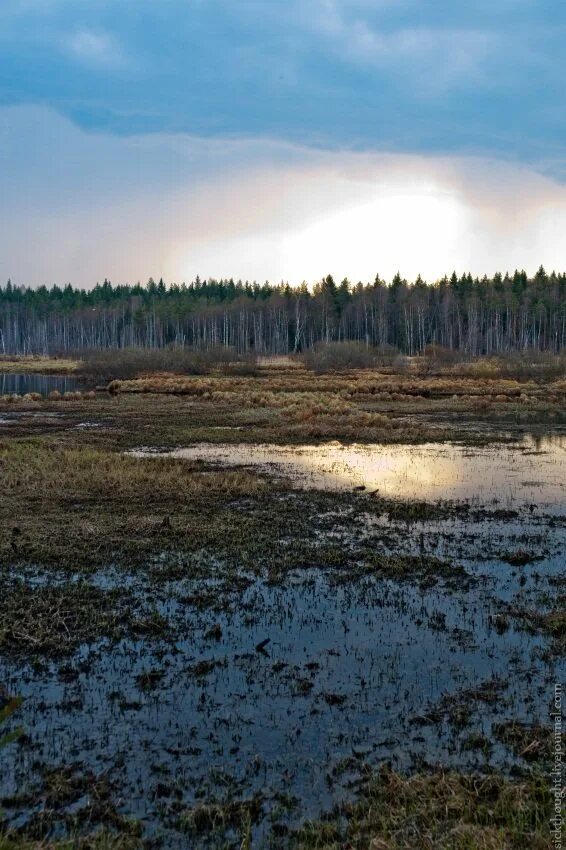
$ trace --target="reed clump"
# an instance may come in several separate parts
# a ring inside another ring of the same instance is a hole
[[[73,401],[92,400],[96,398],[96,392],[92,390],[83,392],[79,391],[67,391],[62,393],[58,390],[52,390],[46,396],[39,392],[29,392],[22,394],[15,393],[9,394],[4,394],[0,396],[0,401],[8,404],[34,402],[41,402],[45,400],[54,401]]]
[[[358,801],[338,807],[328,819],[306,825],[298,833],[292,846],[297,849],[338,850],[343,847],[355,847],[361,850],[444,850],[535,850],[549,850],[554,846],[548,825],[552,802],[548,781],[545,777],[534,774],[515,782],[496,774],[486,775],[468,775],[442,771],[405,777],[385,767],[368,782]]]
[[[9,442],[0,447],[0,470],[5,498],[26,499],[65,503],[103,497],[108,500],[142,501],[147,507],[163,501],[191,501],[202,495],[245,496],[265,492],[266,484],[262,479],[242,470],[220,472],[190,469],[184,461],[166,457],[140,458],[134,456],[108,452],[92,447],[61,449],[47,446],[36,441]]]
[[[360,370],[338,375],[316,375],[305,370],[295,370],[272,372],[266,369],[265,373],[248,377],[244,376],[209,375],[204,377],[174,375],[158,373],[134,379],[113,381],[108,388],[114,393],[162,393],[207,398],[220,398],[237,401],[238,396],[244,396],[251,404],[267,406],[285,405],[276,401],[276,396],[304,394],[328,394],[348,400],[409,400],[489,397],[494,399],[498,396],[515,399],[527,396],[539,397],[548,392],[553,396],[566,395],[566,382],[557,381],[543,387],[531,380],[521,382],[513,378],[481,378],[463,375],[419,376],[397,374],[393,375],[380,371]]]
[[[78,359],[65,356],[61,357],[37,355],[0,355],[0,373],[28,373],[53,374],[70,374],[76,371],[79,365]]]

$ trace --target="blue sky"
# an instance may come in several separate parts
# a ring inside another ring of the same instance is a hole
[[[102,184],[110,218],[132,198],[155,207],[155,251],[143,258],[176,278],[194,273],[197,261],[215,266],[199,273],[300,277],[298,265],[283,260],[305,230],[317,226],[323,214],[350,214],[358,202],[367,215],[372,203],[392,197],[388,172],[398,175],[406,163],[403,196],[411,203],[408,187],[416,171],[417,202],[429,163],[436,194],[464,193],[467,213],[491,205],[483,225],[487,241],[494,242],[505,215],[511,215],[515,189],[524,207],[540,217],[530,223],[536,232],[551,217],[547,203],[540,218],[541,191],[562,216],[565,151],[566,5],[560,0],[477,0],[468,4],[433,0],[259,0],[240,3],[213,0],[2,0],[0,7],[0,176],[6,193],[21,218],[9,221],[10,241],[0,239],[0,273],[22,281],[44,282],[61,277],[86,284],[107,274],[148,277],[131,251],[137,235],[145,241],[141,217],[133,214],[131,237],[122,255],[94,228],[99,269],[69,223],[89,222],[89,206],[98,209]],[[223,185],[242,191],[248,180],[257,185],[257,195],[247,197],[249,228],[230,249],[224,228],[215,233],[213,210],[206,231],[185,211],[196,198],[207,207],[207,189],[222,194]],[[263,204],[260,174],[268,185],[304,181],[304,193],[270,212],[270,244],[280,261],[240,262],[241,255],[254,254],[254,236],[261,228],[253,209]],[[187,261],[172,260],[166,198],[183,208],[188,232],[175,230],[175,244],[187,241]],[[422,270],[431,275],[451,261],[470,262],[469,254],[455,250]],[[525,256],[516,248],[527,232],[522,218],[508,248],[508,265]],[[298,216],[315,179],[320,204],[311,204],[308,221]],[[27,245],[31,234],[40,243],[35,256],[17,256],[18,236]],[[477,262],[478,268],[500,258],[490,249]],[[385,267],[404,266],[405,257],[386,256]],[[368,277],[381,258],[367,251]],[[487,189],[484,197],[475,196],[470,184],[479,181]],[[524,197],[523,183],[537,186],[534,196]],[[349,192],[335,178],[348,172]],[[501,182],[502,207],[492,189]],[[294,243],[280,241],[294,227]],[[347,268],[347,244],[339,264]],[[43,243],[53,243],[52,259]],[[484,177],[490,174],[491,194]]]

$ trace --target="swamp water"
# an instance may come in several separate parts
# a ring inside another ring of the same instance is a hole
[[[538,440],[526,438],[516,443],[474,447],[451,444],[389,445],[343,444],[337,441],[320,445],[293,446],[201,443],[167,452],[167,456],[229,467],[243,466],[289,478],[297,487],[314,489],[337,490],[363,488],[376,492],[383,498],[426,500],[470,500],[477,504],[492,504],[496,501],[506,505],[527,504],[566,506],[566,438],[557,437]],[[133,454],[150,457],[154,452],[140,450]]]
[[[0,373],[0,395],[5,394],[14,394],[23,395],[27,393],[36,392],[46,395],[53,391],[58,391],[61,393],[80,389],[80,385],[76,377],[65,375],[45,375],[33,373]]]
[[[250,465],[290,477],[308,487],[377,487],[381,496],[462,498],[492,510],[412,522],[369,511],[349,515],[342,501],[334,516],[322,518],[318,537],[346,547],[367,546],[388,554],[418,554],[450,560],[465,570],[466,579],[394,580],[370,574],[351,579],[329,568],[292,570],[279,582],[227,570],[212,558],[207,578],[166,579],[108,569],[88,579],[103,590],[125,587],[134,606],[155,608],[168,622],[168,635],[159,639],[126,639],[80,647],[71,658],[33,664],[25,659],[0,659],[0,682],[25,700],[18,717],[28,737],[4,751],[0,771],[0,792],[9,824],[18,826],[40,816],[44,803],[10,803],[9,797],[37,783],[40,767],[65,765],[109,777],[115,785],[118,811],[141,820],[148,835],[162,836],[165,848],[240,846],[238,827],[222,836],[206,832],[189,838],[182,832],[183,813],[200,802],[260,799],[261,813],[254,827],[255,847],[285,847],[285,830],[353,795],[364,763],[375,767],[387,760],[403,770],[437,764],[470,770],[486,763],[507,770],[521,761],[492,734],[496,724],[508,720],[547,723],[554,682],[564,680],[565,666],[551,639],[507,612],[552,609],[565,579],[564,443],[557,441],[475,449],[456,446],[338,447],[324,458],[322,449],[278,449],[276,457],[264,447],[205,447],[192,447],[189,459]],[[20,576],[32,586],[79,581],[55,572],[29,571]],[[282,558],[295,541],[273,540],[273,558]],[[504,554],[520,551],[532,554],[521,567],[508,563]],[[489,754],[466,743],[481,734],[491,741]],[[70,812],[89,806],[87,795],[71,803]],[[494,501],[514,506],[514,510],[494,510]],[[371,496],[352,493],[351,502]],[[288,496],[309,500],[307,493]]]

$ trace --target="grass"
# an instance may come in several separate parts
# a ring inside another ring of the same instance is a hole
[[[503,379],[479,379],[446,375],[437,377],[394,374],[382,371],[358,370],[349,373],[316,375],[304,369],[294,367],[286,370],[261,369],[257,375],[249,377],[220,375],[192,376],[153,375],[133,380],[111,382],[110,390],[117,395],[115,410],[121,405],[135,410],[135,396],[146,396],[137,403],[159,407],[157,396],[166,398],[160,409],[178,410],[177,431],[184,428],[189,440],[293,443],[335,439],[360,442],[414,442],[462,439],[464,421],[469,440],[479,442],[493,438],[493,430],[522,426],[526,423],[566,422],[566,385],[526,383]],[[470,427],[472,422],[483,425],[474,430]],[[484,426],[490,424],[491,434]],[[183,439],[179,433],[177,444]]]
[[[463,373],[479,377],[501,377],[514,379],[522,382],[531,380],[540,383],[547,383],[563,378],[566,374],[566,355],[562,354],[555,354],[548,352],[534,351],[512,352],[504,356],[484,357],[462,362],[455,369]]]
[[[150,464],[143,458],[107,452],[91,447],[60,449],[47,447],[37,442],[25,441],[0,445],[0,470],[5,496],[48,502],[72,503],[78,498],[85,500],[99,499],[123,501],[141,500],[147,508],[174,499],[181,502],[212,494],[234,497],[254,494],[266,489],[266,482],[243,471],[213,472],[187,471],[187,464],[182,461],[164,457],[155,457]]]
[[[433,585],[441,578],[449,585],[454,585],[460,588],[469,585],[471,578],[462,566],[435,557],[418,555],[385,555],[375,551],[371,547],[366,550],[361,547],[356,547],[356,551],[349,559],[342,550],[340,557],[340,562],[343,566],[339,579],[344,582],[351,582],[356,581],[362,576],[372,575],[395,580],[399,582],[405,581],[418,582],[422,585]]]
[[[7,733],[2,734],[2,726],[20,707],[23,701],[22,697],[17,697],[9,696],[3,689],[0,693],[0,751],[5,747],[17,740],[22,735],[22,730],[18,728]],[[1,809],[0,811],[0,820],[1,818]]]
[[[403,400],[391,398],[395,395],[414,398],[442,398],[448,396],[494,397],[504,395],[509,398],[517,398],[529,392],[538,393],[539,386],[531,382],[522,383],[513,379],[493,377],[483,378],[450,375],[434,376],[405,375],[366,369],[337,374],[314,375],[306,370],[291,369],[287,372],[269,373],[232,379],[228,376],[219,375],[201,376],[155,374],[128,380],[116,380],[111,385],[112,390],[118,392],[158,392],[214,398],[215,394],[230,393],[244,395],[260,404],[264,397],[273,399],[264,393],[317,393],[344,399],[382,397],[386,400]],[[563,394],[562,382],[556,382],[556,393]]]
[[[552,802],[547,777],[532,775],[520,781],[510,781],[496,774],[484,776],[442,772],[404,777],[388,769],[384,769],[369,781],[359,800],[341,807],[328,819],[309,824],[300,830],[291,846],[296,850],[338,850],[347,847],[356,850],[439,850],[526,850],[549,850],[554,847],[549,826]]]
[[[81,645],[106,638],[112,641],[131,636],[166,637],[171,628],[150,605],[140,603],[123,587],[100,588],[91,582],[92,570],[110,565],[151,576],[156,590],[163,581],[209,575],[212,569],[223,586],[186,602],[198,608],[223,608],[249,584],[238,579],[242,572],[267,575],[270,581],[280,583],[293,569],[309,567],[332,570],[336,581],[347,583],[364,576],[429,585],[442,581],[447,587],[469,580],[463,568],[430,556],[390,555],[352,537],[352,522],[358,514],[382,515],[394,509],[397,519],[438,515],[431,506],[414,511],[368,494],[297,492],[288,491],[287,486],[242,470],[205,469],[182,460],[162,457],[140,458],[87,445],[67,447],[54,440],[36,438],[25,440],[4,440],[0,445],[0,472],[4,489],[0,507],[0,594],[4,602],[0,628],[0,652],[12,656],[65,656]],[[337,542],[322,538],[327,511],[339,511],[340,518],[333,521]],[[440,505],[439,515],[451,514],[447,505]]]
[[[59,401],[72,402],[87,400],[91,400],[96,398],[96,391],[90,390],[85,392],[77,391],[67,391],[62,393],[58,390],[52,390],[45,396],[38,392],[29,392],[22,394],[3,394],[0,398],[0,402],[17,408],[29,406],[29,402]],[[38,405],[35,405],[35,409],[38,409]]]
[[[546,614],[542,615],[540,620],[543,631],[555,638],[557,638],[566,644],[566,608],[562,607],[562,608],[551,611]]]
[[[493,731],[496,738],[507,746],[513,753],[529,762],[539,762],[543,765],[553,763],[554,730],[550,727],[544,726],[538,723],[525,723],[514,720],[495,724]]]
[[[85,771],[73,763],[52,768],[44,767],[41,774],[41,779],[36,786],[4,801],[6,806],[12,808],[29,807],[34,810],[24,829],[18,832],[0,832],[0,850],[27,850],[33,848],[60,850],[119,850],[142,847],[145,843],[141,838],[141,827],[139,822],[123,817],[118,811],[115,800],[115,786],[105,773],[96,774],[89,770]],[[58,842],[50,837],[57,834],[67,836]]]
[[[0,850],[140,850],[144,845],[137,836],[126,834],[118,834],[104,830],[92,834],[58,841],[46,840],[32,840],[21,836],[11,835],[0,836]]]
[[[540,632],[553,639],[554,643],[554,648],[557,652],[562,653],[566,652],[566,599],[562,594],[558,598],[559,605],[549,611],[543,611],[519,609],[511,609],[509,612],[512,616],[517,617],[524,625],[528,629]]]
[[[232,568],[267,569],[271,575],[281,577],[291,569],[307,565],[335,568],[351,576],[374,574],[401,580],[423,577],[463,578],[464,572],[434,558],[386,556],[372,548],[320,542],[317,517],[330,509],[346,509],[349,516],[368,510],[373,514],[393,512],[397,518],[408,519],[450,514],[449,506],[412,506],[357,494],[354,503],[349,493],[308,493],[299,491],[289,498],[288,486],[240,469],[227,470],[210,468],[168,457],[139,458],[94,447],[65,447],[37,439],[5,441],[0,445],[0,472],[4,488],[0,509],[0,564],[53,566],[79,572],[113,563],[134,566],[157,554],[175,556],[184,553],[195,562],[205,552]],[[94,599],[93,591],[77,586],[72,589],[77,598],[86,593],[85,611],[103,601]],[[275,555],[273,541],[293,538],[294,547],[280,546]],[[10,578],[11,595],[23,594]],[[193,568],[188,563],[183,569],[185,574]],[[38,625],[44,619],[37,611]],[[73,628],[80,631],[78,621]]]
[[[66,357],[61,358],[37,355],[11,356],[0,356],[0,372],[23,373],[58,374],[69,374],[75,372],[79,366],[79,360],[74,358]]]
[[[433,773],[404,776],[384,767],[369,779],[356,800],[338,807],[322,820],[306,822],[300,829],[271,845],[291,850],[434,850],[526,850],[550,850],[555,847],[549,825],[552,809],[552,800],[547,779],[544,775],[530,774],[519,780],[509,780],[496,773],[484,775],[437,771]],[[261,813],[261,797],[250,800],[202,803],[180,813],[179,826],[189,834],[193,846],[200,846],[200,841],[215,835],[219,842],[213,846],[259,848],[266,847],[265,843],[254,840],[252,826]],[[30,840],[16,835],[0,837],[0,850],[128,850],[145,846],[132,827],[125,826],[121,832],[103,830],[90,835],[62,841]],[[240,837],[222,840],[222,836],[231,834]]]
[[[248,836],[250,824],[258,820],[261,814],[262,806],[262,800],[259,795],[248,800],[238,800],[222,802],[213,802],[201,803],[182,812],[179,818],[179,825],[182,831],[195,835],[212,832],[224,832],[229,829],[236,829]]]
[[[2,577],[0,581],[3,604],[2,620],[0,624],[0,651],[4,656],[19,657],[40,656],[61,657],[70,653],[80,645],[106,637],[115,641],[123,637],[163,637],[166,633],[166,620],[154,609],[137,605],[124,590],[103,590],[84,581],[54,586],[30,587],[26,582]]]
[[[566,381],[457,373],[461,363],[444,364],[439,375],[409,367],[398,374],[388,367],[315,374],[296,361],[261,366],[255,374],[151,375],[114,384],[115,395],[99,394],[93,399],[71,398],[0,403],[1,413],[7,412],[0,442],[0,473],[4,490],[0,506],[0,652],[9,663],[69,660],[77,646],[104,638],[113,641],[126,637],[176,641],[175,622],[160,615],[157,601],[167,581],[186,576],[217,579],[207,592],[190,589],[179,601],[190,610],[224,611],[238,603],[252,573],[262,572],[270,582],[283,583],[290,571],[303,566],[328,570],[337,582],[364,580],[428,585],[438,581],[464,589],[470,579],[459,565],[425,554],[409,555],[388,545],[391,523],[468,517],[472,509],[463,505],[390,502],[371,493],[300,493],[242,469],[220,470],[169,458],[137,459],[122,450],[145,445],[172,447],[196,441],[306,443],[325,439],[412,442],[462,436],[462,422],[478,424],[477,441],[490,440],[494,433],[483,425],[545,421],[548,411],[560,418],[566,398]],[[529,773],[512,780],[498,774],[418,773],[406,777],[385,769],[367,780],[356,800],[274,842],[290,850],[415,850],[547,850],[550,846],[548,780]],[[98,788],[110,822],[64,823],[61,833],[48,832],[48,820],[37,822],[29,836],[0,835],[0,850],[128,850],[144,846],[141,839],[116,818],[103,785]],[[259,848],[253,827],[262,804],[251,799],[228,801],[208,797],[192,808],[185,802],[173,814],[187,832],[187,847],[209,833],[226,833],[225,846]],[[100,588],[91,579],[92,569],[111,564],[150,579],[152,599],[138,599],[124,581],[115,589]],[[515,754],[538,764],[540,729],[512,723],[492,733]],[[39,794],[60,801],[84,792],[84,780],[71,773],[48,776]],[[148,699],[160,691],[164,669],[152,662],[135,671],[139,699]],[[557,601],[555,610],[537,616],[535,628],[560,641],[566,632],[564,612]],[[186,674],[204,682],[219,661],[204,658],[187,666]],[[466,714],[461,704],[440,707],[441,718],[465,726]],[[389,519],[368,541],[363,536],[363,517]],[[488,754],[490,739],[469,733],[465,747]],[[518,565],[531,553],[513,548],[505,556]],[[311,686],[310,679],[296,679],[298,692]],[[323,694],[328,704],[343,696],[329,691]],[[405,541],[416,534],[407,524]],[[56,841],[52,834],[77,836]]]
[[[386,370],[361,369],[338,373],[316,375],[305,369],[292,368],[273,372],[266,369],[255,376],[232,376],[218,375],[198,376],[155,374],[128,380],[114,380],[110,386],[111,391],[122,393],[160,393],[181,395],[195,398],[245,404],[261,407],[286,407],[295,402],[316,400],[330,410],[336,405],[363,404],[376,402],[423,401],[433,399],[494,402],[530,404],[541,400],[561,403],[565,401],[566,387],[561,380],[546,382],[542,385],[530,380],[522,382],[512,378],[494,376],[478,377],[448,373],[436,376],[413,374],[396,374]]]
[[[100,427],[99,436],[105,448],[125,448],[143,445],[175,446],[194,441],[304,443],[335,439],[360,442],[419,442],[451,439],[483,442],[524,426],[546,430],[549,422],[566,423],[566,381],[554,380],[541,383],[534,380],[521,381],[503,377],[474,377],[445,369],[439,375],[415,371],[396,372],[392,366],[315,374],[296,361],[275,366],[261,365],[251,374],[228,374],[215,368],[206,374],[192,375],[160,371],[110,382],[111,395],[96,393],[50,394],[50,398],[10,396],[0,400],[0,415],[7,414],[1,433],[12,436],[56,430],[68,440],[73,436],[64,426],[94,421]],[[90,433],[87,442],[96,443],[96,436]]]
[[[212,520],[216,512],[220,531],[226,505],[237,499],[260,498],[273,488],[265,479],[241,470],[203,470],[180,460],[158,457],[148,460],[87,446],[68,448],[48,445],[36,440],[4,441],[0,446],[0,473],[3,483],[3,498],[0,507],[0,564],[18,563],[51,565],[75,570],[119,561],[133,565],[151,554],[169,549],[193,551],[207,542],[213,544],[215,536]]]

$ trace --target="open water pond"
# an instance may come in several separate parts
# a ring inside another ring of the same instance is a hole
[[[224,466],[244,466],[290,478],[295,485],[304,488],[337,490],[358,487],[377,491],[382,497],[431,501],[444,500],[470,500],[477,504],[491,504],[496,501],[505,505],[536,504],[540,506],[560,506],[564,501],[566,478],[566,438],[556,437],[536,441],[530,437],[515,443],[472,448],[456,444],[348,445],[334,442],[313,446],[295,446],[200,443],[168,452],[169,456]],[[138,456],[151,456],[152,452],[140,450]]]
[[[81,386],[76,377],[67,375],[46,375],[34,373],[0,373],[0,394],[15,394],[22,395],[27,393],[36,392],[45,395],[53,391],[65,392],[79,390]]]

